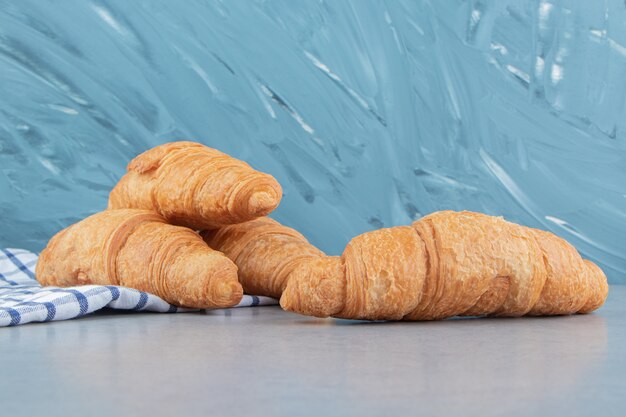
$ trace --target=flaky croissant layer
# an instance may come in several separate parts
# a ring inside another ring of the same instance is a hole
[[[282,197],[282,189],[276,180],[270,175],[254,170],[247,164],[219,151],[195,142],[182,141],[168,143],[151,149],[138,156],[129,163],[127,172],[109,194],[109,209],[134,208],[154,210],[166,219],[169,223],[197,229],[210,229],[226,225],[244,222],[267,214],[277,207]]]
[[[156,294],[170,303],[182,306],[196,308],[227,307],[235,305],[242,299],[243,291],[237,279],[237,267],[224,255],[208,247],[197,233],[187,228],[167,224],[161,216],[148,210],[130,209],[101,211],[63,230],[53,237],[40,255],[36,269],[37,280],[43,285],[68,286],[91,284],[106,285],[121,285]]]
[[[222,250],[240,267],[240,278],[245,288],[254,289],[256,294],[277,296],[282,294],[281,306],[287,310],[313,316],[376,320],[436,320],[459,315],[490,316],[553,315],[591,312],[603,304],[608,292],[606,277],[596,265],[582,258],[570,244],[553,234],[507,222],[501,218],[470,212],[442,211],[426,216],[412,225],[381,229],[358,236],[349,243],[341,257],[324,256],[296,232],[271,220],[258,220],[205,233],[204,238],[214,249]]]

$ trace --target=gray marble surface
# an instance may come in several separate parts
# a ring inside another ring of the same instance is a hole
[[[338,415],[546,416],[623,415],[626,404],[626,286],[613,286],[607,304],[595,314],[569,317],[505,319],[463,319],[423,323],[373,323],[314,319],[286,313],[274,306],[185,314],[99,314],[78,320],[0,329],[0,408],[2,416],[186,416],[263,415],[313,416]]]

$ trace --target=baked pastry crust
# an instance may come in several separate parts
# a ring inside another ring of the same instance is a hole
[[[283,225],[267,216],[247,222],[223,227],[218,229],[201,232],[201,235],[209,246],[216,248],[238,265],[239,280],[247,294],[265,295],[276,298],[280,297],[294,269],[301,263],[314,259],[325,257],[324,253],[309,243],[304,236],[295,230]]]
[[[68,286],[94,284],[101,285],[121,285],[152,293],[175,305],[196,308],[229,307],[238,304],[244,293],[237,279],[237,267],[224,255],[208,247],[197,233],[187,228],[167,224],[164,218],[151,211],[138,209],[103,210],[63,230],[53,237],[40,255],[36,269],[37,280],[43,285]]]
[[[132,208],[146,209],[155,211],[165,218],[169,223],[189,227],[196,230],[211,229],[226,225],[244,222],[267,214],[277,207],[282,197],[282,189],[276,180],[270,175],[254,170],[246,163],[221,152],[198,143],[186,141],[179,141],[158,146],[139,155],[128,164],[127,172],[109,194],[109,209]]]
[[[260,219],[240,225],[234,225],[204,234],[205,241],[216,250],[222,250],[240,267],[240,279],[246,289],[261,295],[281,296],[281,306],[287,310],[319,317],[377,320],[434,320],[457,316],[490,316],[557,315],[592,312],[603,304],[608,293],[607,279],[601,269],[591,262],[582,259],[573,246],[551,233],[510,223],[501,218],[473,212],[440,211],[423,218],[411,225],[380,229],[360,235],[351,240],[341,257],[325,256],[310,244],[297,232],[270,219]]]

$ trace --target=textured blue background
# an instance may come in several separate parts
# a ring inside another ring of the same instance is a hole
[[[254,167],[274,174],[284,186],[286,196],[274,217],[301,230],[311,241],[330,253],[339,253],[350,237],[373,228],[403,224],[438,209],[467,209],[502,215],[510,220],[556,232],[576,245],[584,255],[601,264],[613,282],[626,282],[626,7],[623,1],[287,1],[244,2],[100,1],[0,1],[0,245],[39,250],[56,230],[105,207],[108,191],[123,172],[128,159],[147,148],[173,139],[196,139],[250,162]]]

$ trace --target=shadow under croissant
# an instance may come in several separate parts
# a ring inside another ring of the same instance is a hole
[[[300,325],[309,326],[377,326],[381,325],[392,326],[428,326],[455,325],[455,324],[479,321],[500,322],[499,321],[513,323],[520,321],[535,320],[556,320],[571,317],[584,316],[580,314],[571,314],[567,315],[537,316],[507,317],[485,316],[456,316],[440,320],[405,321],[399,320],[365,320],[334,318],[300,317],[292,320],[292,323],[296,323]]]

